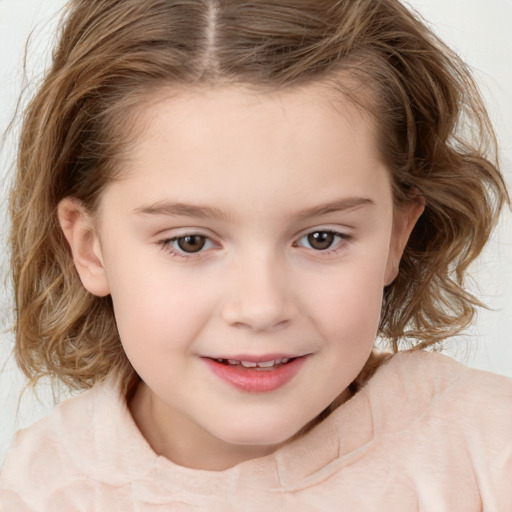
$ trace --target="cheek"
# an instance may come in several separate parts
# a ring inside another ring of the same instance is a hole
[[[162,355],[178,351],[182,352],[188,350],[208,316],[208,298],[199,287],[191,285],[190,280],[184,279],[169,270],[169,266],[152,263],[147,265],[139,264],[134,269],[128,261],[110,269],[109,275],[111,294],[120,337],[128,357],[134,356],[138,359],[149,359],[156,354]]]
[[[310,306],[314,311],[312,317],[318,319],[318,328],[326,339],[338,341],[346,349],[373,344],[377,331],[381,313],[383,290],[383,271],[379,266],[369,265],[362,261],[347,268],[340,268],[338,272],[331,276],[323,288],[317,287],[307,296]]]
[[[355,333],[358,340],[373,340],[376,334],[381,313],[382,297],[382,289],[374,286],[370,282],[366,288],[359,286],[351,286],[348,282],[343,292],[339,292],[337,297],[333,297],[327,307],[327,311],[332,321],[332,329],[338,332],[345,333],[352,338]]]
[[[327,357],[324,368],[325,374],[329,376],[327,385],[330,391],[332,400],[336,397],[340,389],[345,389],[357,376],[364,366],[375,343],[381,312],[383,290],[379,282],[380,274],[373,274],[369,272],[362,275],[347,275],[341,276],[338,282],[331,288],[328,296],[321,302],[317,302],[323,306],[317,309],[319,317],[323,321],[316,326],[330,349],[326,352]]]

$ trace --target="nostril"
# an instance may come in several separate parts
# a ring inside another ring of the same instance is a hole
[[[251,283],[246,284],[247,277],[245,281],[241,279],[237,280],[238,285],[235,290],[231,289],[229,294],[219,308],[224,322],[238,329],[249,329],[255,332],[282,329],[288,326],[297,312],[296,304],[290,294],[289,289],[282,284],[276,283],[275,279],[260,278],[259,280],[252,279]]]
[[[290,320],[286,319],[287,320],[283,320],[273,323],[264,323],[258,324],[255,322],[243,322],[239,321],[230,323],[232,326],[239,329],[248,328],[252,330],[257,331],[276,330],[286,328],[290,324]]]
[[[291,320],[287,319],[276,323],[274,327],[276,329],[283,328],[287,327],[290,323],[290,321]]]

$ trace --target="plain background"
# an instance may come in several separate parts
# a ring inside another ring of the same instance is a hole
[[[434,30],[472,66],[488,106],[501,143],[501,163],[508,183],[512,186],[512,67],[509,62],[512,51],[512,0],[410,0],[409,4],[423,15]],[[512,346],[510,333],[512,329],[512,214],[507,210],[485,252],[472,269],[475,282],[473,290],[493,309],[480,311],[475,327],[466,335],[447,345],[447,352],[466,364],[481,369],[512,376]],[[4,132],[13,115],[18,97],[23,86],[22,66],[25,43],[30,32],[34,31],[28,60],[29,91],[48,62],[59,9],[64,5],[64,0],[0,0],[0,133]],[[53,398],[48,386],[42,385],[38,399],[29,391],[19,400],[24,381],[10,357],[13,339],[8,330],[11,319],[10,287],[1,285],[0,293],[0,467],[14,431],[32,423],[52,408]],[[6,236],[7,226],[5,199],[10,167],[15,153],[14,136],[10,136],[1,148],[0,167],[0,273],[2,281],[7,272]]]

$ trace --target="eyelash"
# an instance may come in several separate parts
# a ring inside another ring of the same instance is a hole
[[[188,260],[194,258],[200,257],[204,250],[205,246],[210,246],[214,244],[208,236],[196,233],[187,233],[182,235],[170,238],[163,239],[158,242],[162,249],[169,253],[171,256]],[[299,244],[300,241],[316,234],[321,234],[331,236],[335,239],[326,249],[316,249],[309,247],[311,250],[320,254],[335,254],[341,249],[340,245],[343,245],[351,239],[351,236],[331,229],[317,229],[306,233],[299,238],[293,245],[295,247],[305,247]],[[204,244],[198,251],[188,253],[179,248],[172,247],[173,245],[188,237],[198,237],[204,239]],[[339,240],[334,244],[336,238]]]
[[[201,238],[205,240],[205,246],[214,244],[208,236],[197,233],[185,233],[185,234],[178,236],[161,240],[158,243],[162,249],[169,253],[172,257],[181,258],[186,260],[199,257],[203,251],[204,246],[201,247],[199,251],[187,253],[181,249],[173,247],[173,245],[184,239],[188,237],[197,237]]]
[[[332,236],[334,239],[332,243],[328,247],[324,249],[315,249],[311,247],[312,250],[317,253],[326,255],[331,254],[335,254],[341,250],[343,245],[351,239],[351,236],[331,229],[318,229],[309,232],[305,234],[296,242],[295,246],[303,247],[304,246],[298,245],[301,240],[306,239],[317,234],[320,234]],[[338,239],[337,243],[333,243],[336,238]],[[308,243],[311,245],[309,240]]]

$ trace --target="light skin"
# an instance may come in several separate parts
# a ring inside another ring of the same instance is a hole
[[[77,200],[68,197],[59,204],[59,218],[84,287],[97,296],[111,295],[123,348],[142,381],[129,405],[136,423],[154,450],[181,465],[218,471],[274,451],[315,418],[332,402],[347,399],[347,388],[364,366],[374,343],[380,315],[383,288],[394,279],[404,246],[423,206],[416,201],[398,211],[393,205],[389,174],[376,149],[374,124],[348,101],[330,93],[326,87],[317,85],[291,91],[255,93],[235,86],[164,96],[145,107],[138,120],[142,128],[127,157],[128,165],[123,176],[106,187],[97,212],[90,216]],[[275,353],[304,358],[297,375],[274,391],[252,392],[235,387],[211,371],[205,360],[242,354],[257,357]]]

